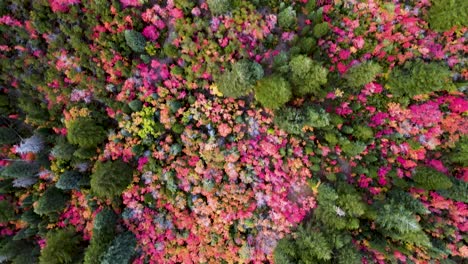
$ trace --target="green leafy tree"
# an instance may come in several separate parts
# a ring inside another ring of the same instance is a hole
[[[288,6],[288,7],[282,10],[278,15],[278,24],[282,29],[287,30],[293,30],[295,27],[297,23],[297,19],[296,12],[293,8],[292,6]]]
[[[46,240],[46,246],[41,250],[41,254],[39,258],[39,264],[52,264],[75,263],[79,263],[82,257],[82,251],[80,245],[82,240],[80,236],[73,229],[69,228],[69,229],[52,230],[47,233]]]
[[[106,208],[99,212],[94,220],[93,235],[91,239],[90,244],[85,252],[84,259],[84,264],[90,264],[94,263],[98,264],[101,263],[101,258],[106,252],[110,244],[114,238],[115,231],[115,227],[117,220],[117,215],[110,209]]]
[[[282,129],[288,132],[288,133],[300,135],[304,133],[302,129],[306,126],[317,128],[321,128],[329,125],[329,115],[322,108],[309,106],[298,108],[286,106],[279,109],[275,112],[275,123]]]
[[[448,67],[437,62],[426,63],[419,60],[407,62],[402,66],[395,68],[391,73],[388,80],[387,85],[394,96],[405,96],[412,97],[416,95],[443,90],[452,91],[456,88],[455,87],[452,82],[452,75],[450,70]]]
[[[307,57],[303,55],[299,55],[293,58],[292,58],[289,64],[291,71],[291,80],[294,85],[294,93],[300,96],[303,96],[307,94],[317,95],[321,94],[320,86],[326,84],[327,80],[328,70],[322,66],[318,63]]]
[[[328,33],[330,29],[328,23],[326,22],[321,22],[323,23],[316,24],[313,29],[313,31],[314,37],[319,38],[323,37],[324,36]]]
[[[96,163],[94,168],[94,172],[91,177],[91,189],[94,194],[100,198],[106,199],[107,198],[111,199],[118,195],[120,195],[131,182],[133,178],[133,171],[131,167],[127,164],[121,160],[115,160],[117,161],[97,162]]]
[[[34,212],[40,215],[48,215],[52,213],[56,213],[60,212],[65,208],[67,203],[69,199],[69,195],[63,192],[59,189],[55,187],[49,187],[39,199],[38,198],[37,204],[34,209]]]
[[[102,259],[102,264],[125,264],[129,263],[135,253],[136,241],[137,243],[135,236],[130,232],[126,232],[121,234],[114,239],[111,244],[107,251],[104,255]]]
[[[434,30],[439,32],[446,31],[456,26],[460,28],[468,26],[468,5],[467,1],[461,0],[431,0],[431,5],[429,9],[428,16],[429,27]]]
[[[246,95],[252,91],[253,86],[256,82],[258,80],[262,78],[264,73],[261,65],[255,62],[251,62],[246,60],[242,60],[233,64],[232,69],[223,73],[216,82],[219,90],[224,96],[237,98]]]
[[[127,44],[133,51],[138,53],[142,53],[145,51],[146,41],[145,37],[139,32],[134,30],[125,30],[124,32],[124,36]]]
[[[364,85],[373,81],[377,75],[382,72],[382,67],[378,64],[374,62],[370,61],[369,62],[365,62],[352,66],[346,73],[344,77],[347,81],[347,85],[354,88],[358,88]]]
[[[210,10],[213,15],[220,15],[226,13],[231,10],[232,6],[231,0],[207,0],[207,3]]]
[[[66,122],[67,134],[67,138],[70,143],[78,145],[82,147],[88,148],[95,147],[100,144],[105,140],[107,136],[106,132],[103,127],[99,125],[93,120],[89,118],[79,118],[74,120],[70,120]]]
[[[283,105],[290,100],[292,96],[290,84],[283,78],[277,75],[266,77],[258,81],[255,87],[255,98],[265,107],[273,109],[277,109]]]

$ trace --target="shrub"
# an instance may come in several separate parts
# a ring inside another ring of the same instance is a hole
[[[136,242],[137,242],[135,236],[130,231],[125,233],[121,234],[114,239],[111,244],[109,248],[102,258],[102,264],[125,264],[129,263],[135,252]]]
[[[237,98],[243,96],[247,95],[252,89],[256,81],[262,78],[264,73],[262,66],[255,62],[251,62],[246,60],[242,60],[237,62],[233,65],[231,70],[223,73],[216,82],[219,90],[224,96]]]
[[[127,44],[133,51],[138,53],[142,53],[145,51],[146,41],[145,37],[139,32],[138,32],[134,30],[125,30],[124,32],[124,36]]]
[[[309,58],[303,55],[298,55],[291,60],[289,64],[292,73],[291,78],[292,83],[295,85],[294,89],[294,93],[300,96],[308,94],[319,95],[321,91],[320,90],[320,86],[326,84],[327,80],[328,70],[316,62]]]
[[[76,171],[65,171],[64,173],[60,175],[60,177],[55,186],[60,189],[65,190],[70,190],[75,189],[79,191],[81,178],[83,177],[82,174]]]
[[[468,27],[468,2],[463,0],[431,0],[431,6],[428,13],[428,18],[429,27],[434,30],[439,32],[448,30],[455,26],[462,27]]]
[[[465,167],[468,166],[468,136],[462,136],[456,145],[456,148],[449,153],[448,156],[450,162],[458,164]]]
[[[95,147],[104,141],[107,137],[106,132],[102,126],[96,124],[94,120],[87,118],[77,118],[79,119],[71,120],[66,122],[67,134],[67,138],[70,143],[78,145],[82,147],[88,148]]]
[[[279,76],[273,75],[262,79],[258,81],[255,90],[255,98],[265,107],[273,109],[277,109],[283,105],[290,100],[292,96],[290,84],[283,78]]]
[[[282,10],[278,15],[278,24],[282,29],[287,30],[293,30],[295,27],[297,23],[296,11],[294,10],[292,6],[288,6],[288,7]]]
[[[207,3],[210,10],[213,15],[220,15],[230,11],[231,7],[231,0],[207,0]]]
[[[81,251],[79,246],[81,242],[81,238],[74,230],[70,228],[71,229],[63,229],[51,231],[48,232],[46,238],[46,246],[41,250],[41,254],[39,258],[39,263],[42,264],[75,263],[80,259]]]
[[[116,196],[121,194],[124,189],[130,184],[133,178],[132,174],[133,170],[129,165],[120,160],[115,160],[117,161],[96,162],[94,169],[94,173],[92,174],[90,183],[92,192],[97,196],[104,199],[107,198],[112,198]]]
[[[94,220],[93,235],[91,239],[90,244],[85,252],[84,259],[84,263],[86,264],[97,263],[95,264],[101,263],[101,258],[105,253],[109,245],[114,237],[115,231],[115,227],[117,220],[117,215],[111,210],[106,208],[99,212]]]
[[[5,200],[1,200],[3,201],[0,201],[0,223],[4,223],[9,222],[9,221],[14,219],[15,217],[15,209],[11,203]]]
[[[419,60],[417,61],[406,62],[404,65],[394,69],[391,73],[388,80],[387,85],[394,96],[407,96],[412,97],[416,95],[443,90],[452,91],[456,88],[455,87],[452,82],[451,73],[448,67],[436,62],[425,63]]]
[[[16,178],[34,177],[38,174],[39,170],[39,166],[35,163],[33,163],[22,161],[16,161],[14,162],[13,162],[7,166],[1,171],[0,176],[4,177],[5,178]]]
[[[371,82],[375,79],[376,75],[382,73],[382,67],[378,64],[374,62],[365,62],[352,66],[344,76],[344,78],[348,81],[347,84],[351,87],[358,88],[366,84]]]
[[[39,199],[38,198],[37,204],[34,209],[34,213],[41,215],[47,215],[52,213],[61,212],[65,208],[67,203],[69,199],[69,195],[65,194],[59,189],[55,187],[49,187]]]
[[[448,177],[444,174],[432,168],[424,166],[420,166],[415,169],[414,175],[411,177],[416,184],[416,186],[422,188],[426,190],[441,190],[448,189],[452,187],[452,183]]]
[[[13,144],[17,143],[20,139],[12,128],[4,127],[0,127],[0,145],[9,144]]]

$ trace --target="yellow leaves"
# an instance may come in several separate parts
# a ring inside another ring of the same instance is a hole
[[[222,97],[223,95],[218,89],[218,87],[214,84],[213,83],[210,87],[211,90],[213,94],[219,97]]]
[[[344,93],[341,89],[337,88],[334,90],[334,92],[335,96],[337,97],[341,97],[345,94]]]

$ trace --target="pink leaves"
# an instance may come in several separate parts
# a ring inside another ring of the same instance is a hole
[[[142,2],[141,4],[140,0],[120,0],[121,3],[124,8],[129,7],[137,7],[142,6]]]
[[[69,6],[74,4],[78,4],[82,1],[78,0],[49,0],[50,5],[53,12],[68,12],[69,8]]]
[[[157,30],[156,26],[152,25],[148,25],[150,26],[146,26],[143,30],[142,33],[144,37],[151,41],[156,41],[159,36],[159,32]]]

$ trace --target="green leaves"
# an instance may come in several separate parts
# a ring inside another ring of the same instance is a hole
[[[287,31],[290,30],[294,29],[297,23],[296,12],[293,8],[292,6],[288,6],[288,7],[282,10],[278,15],[278,23],[281,28]]]
[[[74,120],[70,120],[66,122],[67,134],[67,138],[70,143],[78,145],[82,147],[88,148],[95,147],[101,143],[105,140],[107,136],[106,132],[102,126],[98,125],[95,121],[90,118],[79,118]]]
[[[40,215],[44,215],[61,212],[65,207],[67,202],[70,196],[64,193],[56,187],[49,187],[44,193],[37,201],[37,205],[34,209],[34,212]]]
[[[448,67],[437,62],[432,62],[428,63],[419,60],[407,62],[404,65],[394,69],[391,73],[388,80],[387,85],[394,96],[405,96],[412,97],[416,95],[442,90],[453,91],[455,87],[452,82],[451,72]]]
[[[121,194],[126,187],[130,184],[133,178],[133,172],[132,168],[121,160],[115,160],[117,161],[97,162],[96,163],[94,168],[94,172],[91,177],[91,190],[94,194],[100,198],[105,199],[111,199]]]
[[[303,55],[299,55],[293,58],[292,58],[289,64],[292,73],[291,77],[291,81],[294,86],[294,94],[301,96],[308,94],[317,95],[321,94],[320,86],[326,84],[327,80],[328,70],[320,65],[320,64],[307,57]]]
[[[262,78],[264,73],[261,65],[255,62],[251,62],[246,60],[242,60],[233,64],[232,69],[223,73],[216,82],[219,90],[224,96],[237,98],[246,95],[252,91],[253,85],[255,85],[256,81]]]
[[[431,0],[431,5],[429,9],[428,16],[429,27],[434,30],[439,32],[446,31],[450,29],[455,26],[459,28],[468,26],[468,3],[463,0]]]
[[[428,190],[440,190],[447,189],[451,188],[453,184],[448,177],[444,174],[432,168],[424,166],[416,167],[414,174],[412,178],[418,188],[419,187]]]
[[[10,164],[1,170],[0,175],[1,177],[6,178],[14,178],[19,179],[17,178],[35,177],[39,171],[39,165],[35,163],[33,163],[22,161],[15,161]]]
[[[81,239],[75,232],[72,228],[68,229],[64,229],[47,232],[46,242],[46,246],[41,250],[41,255],[39,259],[39,264],[52,264],[73,263],[77,261],[80,257],[81,250],[79,246]]]
[[[383,69],[380,65],[374,62],[365,62],[352,66],[344,76],[347,81],[347,85],[351,87],[358,88],[364,85],[373,81],[377,75],[381,73]]]
[[[255,97],[264,107],[272,109],[277,109],[283,105],[290,100],[292,96],[290,84],[283,78],[277,75],[266,77],[258,81],[255,90]]]

